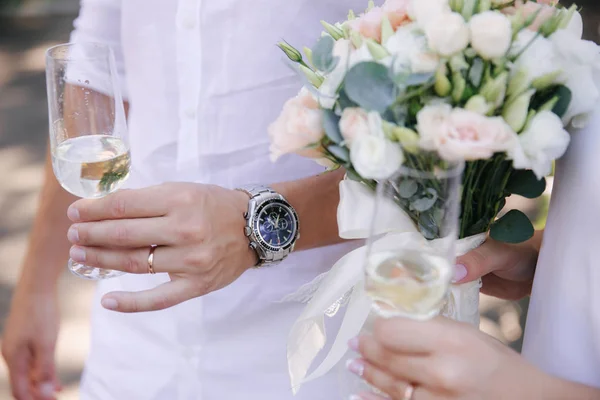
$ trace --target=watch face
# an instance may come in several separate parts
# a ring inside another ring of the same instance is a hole
[[[264,245],[276,251],[287,247],[292,244],[297,232],[297,219],[295,214],[290,207],[280,201],[269,201],[258,209],[255,227],[257,235]]]

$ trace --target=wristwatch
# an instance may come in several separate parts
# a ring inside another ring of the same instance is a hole
[[[272,189],[264,186],[247,186],[236,189],[249,195],[248,211],[243,215],[247,222],[243,232],[249,240],[249,246],[256,251],[258,258],[257,267],[271,266],[280,263],[292,252],[299,237],[299,223],[296,211],[283,196]]]

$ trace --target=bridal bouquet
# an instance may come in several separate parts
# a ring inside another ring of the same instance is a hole
[[[287,153],[296,153],[333,168],[343,167],[347,172],[339,214],[358,213],[357,209],[344,211],[346,198],[357,198],[347,191],[370,191],[403,166],[431,171],[447,162],[465,161],[459,237],[465,238],[488,233],[495,240],[512,243],[527,241],[535,232],[525,213],[514,209],[497,219],[507,197],[514,194],[536,199],[545,191],[545,177],[551,173],[554,161],[565,153],[571,138],[566,128],[580,128],[600,99],[600,53],[594,43],[582,40],[582,20],[575,6],[564,8],[552,0],[388,0],[381,7],[370,3],[364,14],[356,15],[351,11],[346,21],[333,24],[322,22],[325,30],[316,45],[301,52],[284,41],[279,46],[309,82],[297,96],[286,103],[281,115],[269,129],[273,160]],[[436,239],[437,190],[417,180],[400,189],[398,204],[426,239]]]

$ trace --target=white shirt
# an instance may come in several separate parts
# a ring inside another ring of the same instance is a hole
[[[166,181],[190,181],[234,188],[247,183],[271,183],[295,179],[323,172],[314,162],[296,157],[286,157],[275,165],[269,161],[267,127],[278,115],[284,102],[298,92],[301,83],[284,63],[276,43],[284,38],[298,47],[314,44],[322,30],[319,20],[342,21],[351,7],[358,11],[367,3],[361,0],[84,0],[71,41],[92,41],[110,44],[115,51],[124,96],[130,103],[129,125],[133,167],[128,186],[134,188],[157,184]],[[286,361],[286,338],[293,322],[300,314],[304,304],[278,301],[332,266],[337,259],[350,250],[347,244],[292,255],[285,263],[271,269],[249,271],[227,288],[164,311],[132,315],[119,314],[102,309],[99,304],[100,295],[113,290],[137,291],[154,287],[167,280],[167,276],[126,276],[100,283],[94,305],[91,350],[83,378],[81,398],[85,400],[231,400],[244,399],[279,400],[292,399]],[[337,376],[333,375],[311,385],[305,385],[295,400],[330,400],[339,396]]]
[[[600,388],[600,171],[600,109],[585,129],[573,133],[570,147],[567,153],[558,163],[550,211],[544,236],[544,240],[537,268],[526,328],[523,354],[531,361],[546,372],[560,377]]]

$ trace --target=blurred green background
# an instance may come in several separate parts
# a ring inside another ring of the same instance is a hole
[[[3,328],[13,289],[18,277],[20,265],[27,241],[27,235],[33,219],[41,182],[47,135],[47,112],[44,71],[44,51],[50,46],[67,41],[78,7],[78,0],[0,0],[0,169],[2,176],[0,192],[0,329]],[[57,364],[66,389],[59,397],[63,400],[77,400],[78,382],[89,344],[89,308],[93,284],[69,276],[66,271],[60,282],[62,328],[57,350]],[[528,301],[506,302],[482,296],[481,309],[483,330],[516,349],[520,349],[522,334],[527,312]],[[547,194],[537,202],[515,197],[510,200],[507,207],[524,209],[540,228],[544,226],[552,184],[550,179]],[[584,10],[586,38],[600,42],[600,0],[582,0],[577,2]],[[4,363],[0,363],[0,399],[10,399],[7,374]]]

